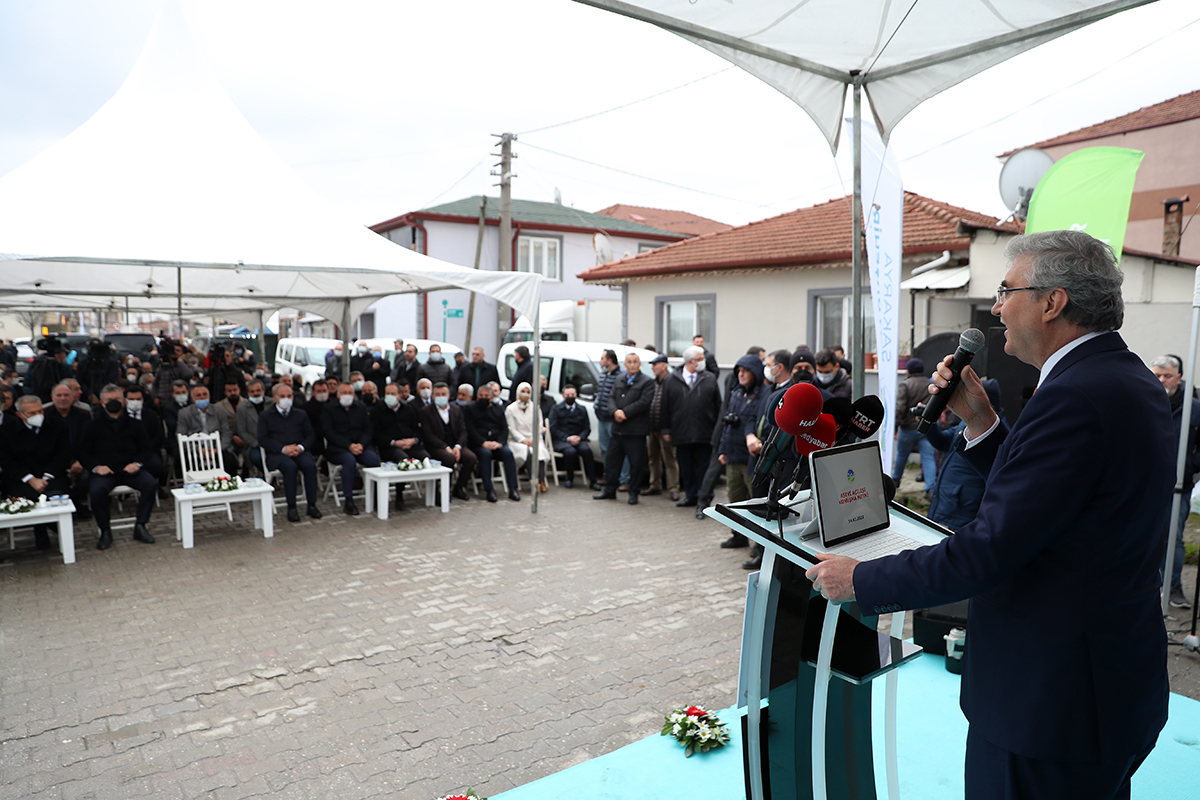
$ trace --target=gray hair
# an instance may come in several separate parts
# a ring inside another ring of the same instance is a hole
[[[1155,367],[1174,370],[1178,374],[1182,374],[1183,370],[1181,361],[1178,357],[1171,355],[1163,355],[1152,360],[1151,367]]]
[[[23,412],[26,407],[35,403],[41,404],[41,400],[39,396],[30,394],[25,394],[16,399],[16,404]]]
[[[104,385],[100,392],[101,397],[108,394],[119,394],[124,396],[124,391],[119,385],[112,383]]]
[[[1111,247],[1082,231],[1058,230],[1017,236],[1007,244],[1004,253],[1010,264],[1023,255],[1033,256],[1028,283],[1041,289],[1040,295],[1054,288],[1064,288],[1068,301],[1062,315],[1065,321],[1088,331],[1113,331],[1122,327],[1124,307],[1121,287],[1124,277],[1117,265],[1117,259]]]
[[[681,354],[683,359],[687,361],[704,358],[704,348],[693,345],[684,349]]]

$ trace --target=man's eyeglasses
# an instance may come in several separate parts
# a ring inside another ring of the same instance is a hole
[[[1043,291],[1043,287],[1032,286],[1018,287],[1004,287],[1002,286],[997,288],[996,292],[998,303],[1002,305],[1007,300],[1010,293],[1022,291]]]

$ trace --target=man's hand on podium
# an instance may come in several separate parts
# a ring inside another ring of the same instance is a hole
[[[859,561],[845,556],[816,553],[816,557],[822,562],[806,570],[806,577],[813,582],[813,588],[833,604],[840,604],[855,601],[853,581],[853,573]]]

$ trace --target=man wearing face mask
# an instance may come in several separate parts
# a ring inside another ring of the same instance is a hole
[[[666,442],[674,446],[684,497],[677,503],[677,507],[696,507],[699,502],[702,482],[712,454],[711,437],[720,413],[722,401],[717,378],[707,371],[706,355],[701,347],[693,345],[683,351],[684,364],[664,379],[661,431]]]
[[[165,358],[160,363],[155,373],[152,391],[160,410],[165,411],[172,401],[173,384],[178,380],[187,381],[193,376],[193,369],[186,361],[182,344],[171,340],[163,339],[159,349],[165,354]]]
[[[0,490],[4,497],[21,497],[36,501],[42,496],[66,494],[68,490],[68,469],[71,461],[68,428],[55,414],[45,415],[40,398],[33,395],[26,395],[17,399],[14,408],[16,418],[0,423]],[[35,544],[38,550],[49,550],[49,524],[34,525]]]
[[[297,506],[297,474],[303,474],[307,504],[307,516],[318,520],[323,516],[317,507],[317,481],[315,461],[311,451],[316,440],[309,417],[302,409],[293,408],[294,399],[291,387],[276,383],[272,391],[274,401],[258,415],[257,439],[265,452],[267,469],[281,471],[287,507],[287,519],[291,522],[300,522],[300,517]]]
[[[375,346],[372,350],[371,355],[362,371],[364,380],[368,383],[374,383],[378,390],[387,385],[390,372],[390,365],[384,356],[381,347]]]
[[[199,433],[210,434],[216,432],[220,434],[220,439],[224,469],[230,475],[236,475],[238,467],[237,455],[233,449],[233,433],[228,414],[224,411],[212,406],[208,388],[203,385],[196,385],[191,390],[192,404],[182,408],[178,415],[176,434],[181,437]]]
[[[162,423],[157,414],[147,401],[147,396],[139,386],[131,386],[125,390],[126,411],[133,420],[141,422],[150,442],[151,454],[144,467],[155,477],[161,488],[165,486],[166,471],[164,463],[160,454],[164,444]]]
[[[811,351],[803,346],[793,352],[791,358],[791,372],[793,382],[805,382],[812,383],[816,368],[815,357]]]
[[[369,411],[373,410],[378,404],[378,397],[379,397],[377,385],[372,381],[364,381],[361,391],[360,399],[367,407]]]
[[[453,378],[453,370],[446,362],[440,346],[436,344],[430,344],[429,353],[425,364],[421,365],[418,370],[418,379],[424,378],[429,380],[431,389],[433,384],[440,382],[450,383]]]
[[[577,404],[577,390],[574,385],[568,384],[563,387],[563,401],[554,406],[549,416],[549,424],[553,448],[565,457],[566,478],[565,487],[569,489],[574,485],[573,479],[577,461],[581,462],[588,486],[593,491],[599,491],[600,487],[595,478],[595,468],[593,454],[588,440],[591,432],[589,416],[586,410]]]
[[[419,409],[432,404],[433,386],[433,382],[427,378],[421,378],[417,383],[417,395],[414,401]]]
[[[475,387],[468,383],[463,383],[458,386],[457,392],[457,396],[454,402],[460,406],[465,406],[471,403],[474,399]]]
[[[154,541],[147,528],[158,484],[145,466],[151,458],[151,446],[142,424],[129,417],[125,410],[123,393],[119,387],[109,384],[101,389],[100,398],[103,410],[89,423],[82,440],[80,458],[83,467],[90,473],[89,502],[100,531],[97,549],[107,550],[113,542],[110,524],[110,493],[118,484],[131,487],[140,492],[132,538],[151,545]]]
[[[314,436],[313,445],[307,449],[314,461],[325,454],[325,442],[321,425],[324,410],[332,395],[336,393],[336,382],[324,381],[317,381],[313,386],[311,398],[307,402],[302,404],[302,409],[308,416]],[[331,393],[329,386],[333,382],[333,389]],[[274,387],[272,387],[272,396],[274,396]]]
[[[814,376],[815,384],[835,397],[852,399],[852,385],[850,376],[841,366],[835,353],[830,349],[824,349],[815,355],[816,369]]]
[[[361,395],[366,382],[361,371],[354,370],[350,374],[349,381],[354,390],[356,399],[362,400]]]
[[[355,399],[353,386],[347,382],[338,386],[336,404],[332,401],[327,404],[322,413],[322,428],[326,441],[326,460],[332,464],[340,465],[345,513],[354,517],[360,513],[352,497],[357,463],[367,467],[379,467],[380,460],[373,443],[373,426],[366,405]]]
[[[325,377],[329,379],[341,380],[342,366],[343,346],[342,342],[336,342],[332,348],[325,354]]]
[[[503,406],[492,403],[492,389],[486,385],[479,387],[476,402],[467,408],[465,416],[470,445],[478,459],[478,470],[488,502],[498,502],[492,479],[492,460],[500,460],[503,465],[510,500],[520,501],[515,460],[511,450],[508,446],[508,428]]]
[[[418,408],[402,401],[398,384],[388,384],[382,401],[369,408],[374,432],[374,442],[381,459],[397,462],[409,459],[424,459],[429,456],[421,442]],[[403,492],[407,486],[399,482],[396,486],[396,506],[398,510],[404,508]],[[386,498],[381,498],[381,502],[386,502]]]
[[[82,407],[74,401],[75,395],[69,381],[62,381],[51,390],[52,405],[44,411],[66,425],[68,433],[70,463],[68,469],[70,485],[69,495],[81,518],[87,518],[90,514],[87,508],[88,481],[89,475],[78,460],[84,432],[92,420],[92,409],[84,403]]]
[[[468,500],[466,486],[475,470],[478,458],[471,449],[463,408],[450,402],[448,385],[441,383],[433,387],[433,404],[418,411],[424,443],[431,458],[439,460],[443,466],[451,468],[459,466],[458,474],[451,496],[461,500]]]
[[[238,403],[234,416],[235,437],[239,438],[244,444],[244,451],[250,463],[262,471],[263,467],[261,455],[259,451],[260,443],[257,435],[259,415],[273,404],[273,399],[267,397],[263,383],[255,378],[248,385],[248,397],[243,401]]]
[[[371,362],[371,354],[368,346],[365,341],[359,340],[355,346],[354,353],[351,357],[350,366],[352,372],[365,372]]]

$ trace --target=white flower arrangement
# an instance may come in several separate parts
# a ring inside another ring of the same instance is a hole
[[[240,477],[236,476],[230,477],[218,477],[204,484],[204,489],[209,492],[233,491],[242,488],[243,485]]]
[[[17,497],[10,497],[0,502],[0,513],[9,514],[16,514],[29,512],[37,508],[37,504],[30,499]]]
[[[685,757],[689,757],[696,751],[703,752],[726,745],[730,740],[729,729],[715,713],[709,712],[698,706],[692,705],[666,715],[663,728],[660,735],[672,735],[685,749]]]
[[[407,459],[396,463],[396,468],[400,471],[414,471],[432,468],[430,460],[426,458],[421,460],[413,459]]]

